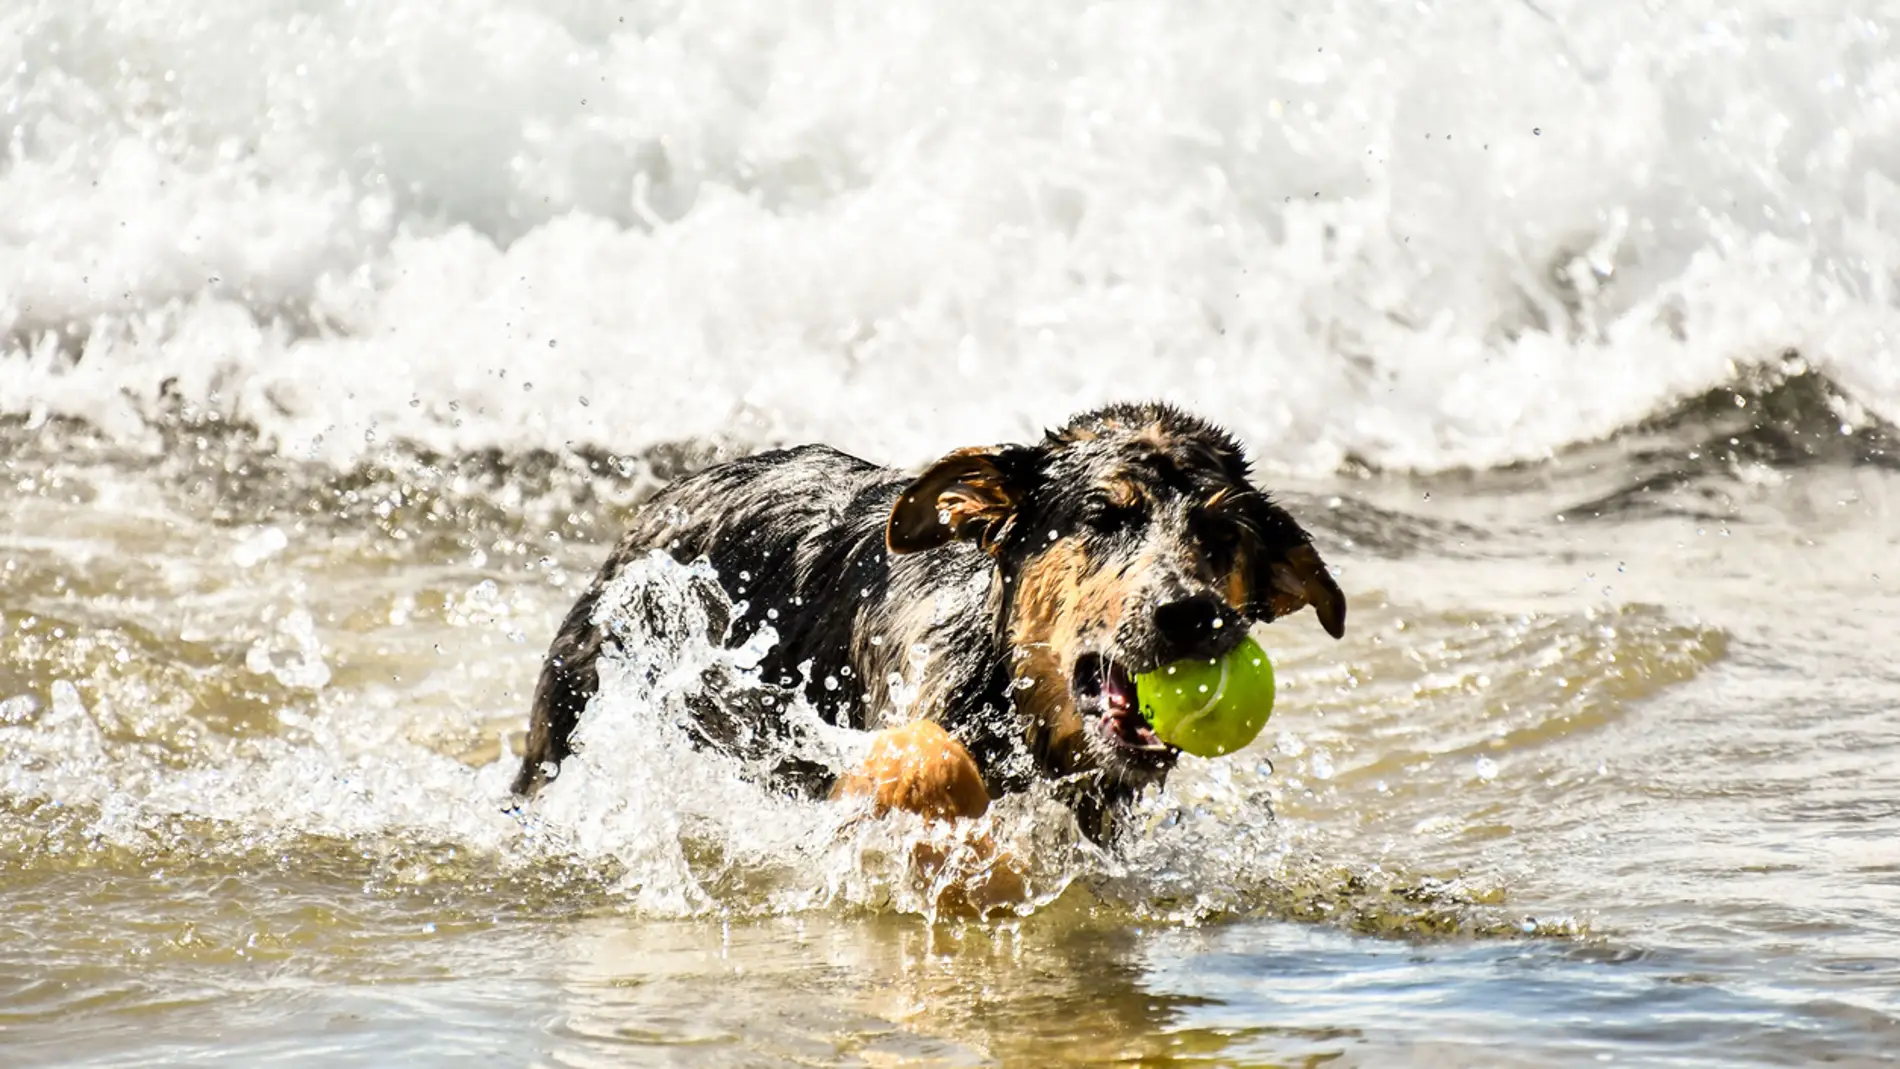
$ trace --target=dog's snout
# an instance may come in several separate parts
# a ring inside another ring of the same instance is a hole
[[[1211,656],[1221,653],[1238,641],[1245,627],[1238,615],[1217,598],[1207,595],[1199,595],[1161,603],[1153,611],[1153,625],[1169,659],[1193,656]]]

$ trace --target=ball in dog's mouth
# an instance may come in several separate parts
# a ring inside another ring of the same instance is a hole
[[[1157,769],[1171,765],[1179,754],[1176,748],[1160,740],[1141,711],[1134,675],[1121,663],[1091,653],[1078,660],[1072,684],[1077,709],[1092,730],[1113,748],[1114,752],[1134,764]]]

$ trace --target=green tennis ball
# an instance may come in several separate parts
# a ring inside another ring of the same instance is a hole
[[[1250,636],[1222,658],[1181,660],[1135,678],[1140,706],[1158,738],[1186,752],[1205,757],[1217,757],[1240,750],[1257,737],[1269,719],[1275,696],[1274,674],[1268,655]]]

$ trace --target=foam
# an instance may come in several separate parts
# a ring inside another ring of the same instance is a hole
[[[1900,55],[1886,22],[1847,2],[1684,4],[1646,11],[1579,3],[1412,6],[1344,2],[1282,13],[1249,4],[1058,6],[720,2],[638,9],[583,0],[332,3],[268,11],[234,0],[38,0],[0,13],[0,205],[0,411],[81,416],[136,444],[163,393],[256,423],[281,452],[347,463],[397,437],[442,450],[594,444],[621,451],[684,438],[817,439],[904,461],[970,441],[1018,437],[1105,398],[1161,394],[1231,423],[1274,467],[1325,472],[1351,454],[1394,468],[1500,464],[1605,433],[1795,347],[1876,415],[1900,417],[1894,272],[1900,260]]]

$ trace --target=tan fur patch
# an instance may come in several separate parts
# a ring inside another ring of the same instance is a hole
[[[934,821],[981,816],[986,810],[990,801],[977,764],[966,748],[940,726],[929,721],[921,721],[876,733],[864,763],[840,779],[832,791],[835,798],[870,796],[879,815],[893,809],[916,813]]]
[[[1175,437],[1160,420],[1145,425],[1136,432],[1133,440],[1138,443],[1153,447],[1157,452],[1167,453],[1173,450],[1177,443]]]
[[[1019,574],[1010,638],[1018,659],[1013,675],[1022,682],[1015,704],[1030,716],[1031,747],[1063,774],[1087,767],[1084,727],[1070,691],[1069,678],[1085,647],[1104,643],[1114,633],[1130,596],[1129,579],[1145,565],[1141,559],[1098,568],[1078,538],[1060,539]]]
[[[1252,576],[1253,562],[1251,553],[1244,542],[1235,550],[1233,562],[1223,580],[1222,586],[1225,599],[1230,607],[1244,615],[1254,602]]]
[[[1240,538],[1234,548],[1232,560],[1225,574],[1214,577],[1229,607],[1245,616],[1255,603],[1254,574],[1255,564],[1254,555],[1248,539]],[[1200,508],[1204,513],[1219,514],[1237,496],[1233,487],[1225,487],[1212,494]]]
[[[1067,772],[1082,755],[1082,724],[1069,691],[1063,643],[1070,633],[1067,621],[1079,599],[1089,565],[1086,551],[1077,539],[1063,539],[1053,544],[1020,572],[1011,620],[1011,644],[1017,659],[1011,670],[1022,688],[1016,692],[1015,705],[1029,716],[1030,748],[1055,762],[1059,770]]]
[[[1127,479],[1118,478],[1110,480],[1104,488],[1109,501],[1117,507],[1126,508],[1140,507],[1146,503],[1146,495],[1136,483]]]

